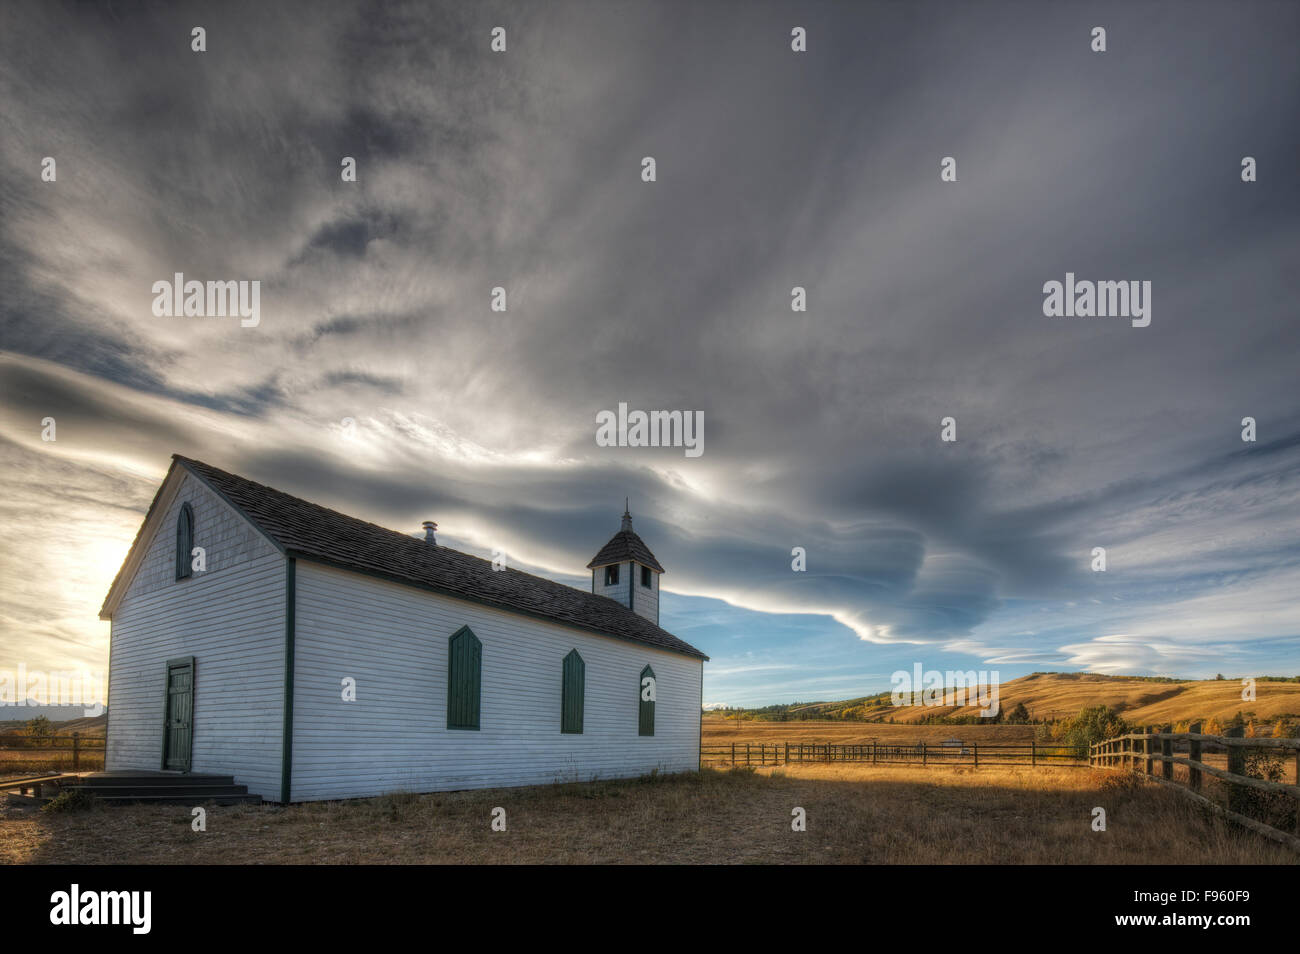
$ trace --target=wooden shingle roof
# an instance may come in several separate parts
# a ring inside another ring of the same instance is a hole
[[[617,563],[633,560],[662,573],[663,569],[648,547],[634,531],[627,529],[619,532],[604,546],[587,566],[590,569]]]
[[[351,517],[196,460],[174,455],[175,460],[230,504],[289,556],[299,557],[519,613],[707,660],[702,652],[610,598],[513,569],[494,570],[490,561]],[[650,558],[646,565],[659,568],[646,547],[632,534]]]

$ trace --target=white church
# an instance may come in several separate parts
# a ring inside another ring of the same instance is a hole
[[[191,459],[175,456],[100,613],[111,625],[106,771],[228,774],[260,798],[281,803],[372,796],[398,790],[417,792],[525,785],[698,769],[704,654],[658,626],[661,565],[624,516],[622,526],[590,563],[591,593],[522,572],[439,545],[435,525],[426,521],[424,538],[381,528]]]

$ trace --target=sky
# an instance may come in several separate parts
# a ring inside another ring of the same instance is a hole
[[[440,542],[579,586],[630,498],[635,528],[665,567],[661,625],[706,652],[705,703],[737,706],[851,697],[888,689],[895,669],[1094,672],[1197,677],[1300,673],[1300,333],[1300,58],[1300,6],[1287,3],[553,3],[3,4],[0,16],[0,667],[106,670],[109,626],[96,615],[174,452],[413,535],[434,518]],[[704,451],[599,445],[596,415],[619,407],[701,413]],[[1045,282],[1150,281],[1150,323],[1044,315]],[[260,320],[154,314],[155,282],[185,279],[260,282]],[[1242,181],[1242,157],[1255,159],[1256,181]],[[793,287],[806,289],[806,311],[792,310]]]

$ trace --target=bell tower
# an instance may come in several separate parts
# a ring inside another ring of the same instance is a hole
[[[587,565],[592,571],[592,592],[615,600],[656,625],[659,620],[659,578],[664,570],[642,539],[633,531],[630,510],[625,500],[625,508],[620,529]]]

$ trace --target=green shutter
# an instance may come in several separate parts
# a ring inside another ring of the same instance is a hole
[[[639,705],[639,736],[654,736],[655,702],[653,699],[648,700],[644,698],[646,688],[645,679],[655,680],[655,688],[657,694],[657,682],[654,672],[648,664],[641,672],[638,680],[637,697]]]
[[[562,694],[562,733],[571,734],[582,734],[583,728],[585,685],[585,663],[575,648],[564,658],[563,665]]]
[[[480,726],[481,669],[482,646],[480,641],[468,626],[464,626],[450,637],[448,664],[447,728],[477,730]]]

